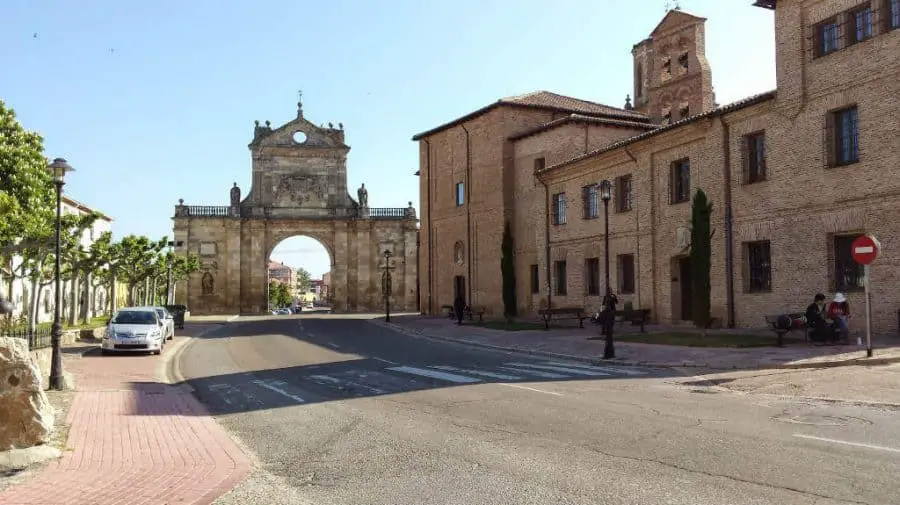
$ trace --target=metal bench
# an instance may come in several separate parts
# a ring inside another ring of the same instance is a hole
[[[542,309],[537,312],[545,322],[545,330],[549,330],[549,324],[552,319],[577,319],[579,322],[579,327],[583,328],[583,321],[590,317],[583,307],[563,307],[559,308]]]

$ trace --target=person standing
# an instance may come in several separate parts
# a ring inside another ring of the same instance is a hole
[[[462,325],[462,321],[464,316],[466,305],[465,301],[461,293],[458,293],[454,301],[454,309],[457,320],[458,325]]]

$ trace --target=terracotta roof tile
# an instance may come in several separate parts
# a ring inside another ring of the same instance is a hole
[[[649,130],[655,129],[660,127],[660,125],[646,121],[638,121],[614,119],[603,117],[588,116],[580,114],[570,114],[570,115],[551,121],[529,130],[510,136],[507,140],[515,141],[549,130],[566,123],[586,123],[600,125],[605,125],[636,129]]]
[[[566,96],[546,91],[539,91],[500,99],[495,102],[449,122],[413,136],[412,140],[416,141],[480,116],[499,106],[506,105],[516,107],[536,108],[561,112],[575,113],[593,116],[601,116],[615,119],[636,120],[647,120],[648,116],[632,110],[628,110]]]
[[[546,173],[613,150],[626,146],[643,139],[676,129],[684,125],[692,123],[706,117],[718,116],[776,98],[776,89],[759,94],[750,96],[732,103],[678,121],[667,126],[658,128],[611,144],[587,153],[545,168],[536,173]]]

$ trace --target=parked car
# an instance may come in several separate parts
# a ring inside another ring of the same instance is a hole
[[[160,319],[157,311],[152,307],[130,307],[118,310],[109,321],[101,346],[101,353],[106,354],[113,352],[151,352],[158,355],[162,353],[165,343],[166,325],[165,320]]]
[[[159,318],[165,322],[165,327],[166,331],[165,334],[167,340],[171,340],[174,338],[175,330],[175,325],[174,316],[164,307],[159,306],[151,307],[156,310]]]

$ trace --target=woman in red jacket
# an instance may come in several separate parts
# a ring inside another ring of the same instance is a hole
[[[840,293],[836,293],[834,299],[829,305],[827,311],[827,318],[834,321],[835,327],[840,331],[841,339],[845,344],[849,342],[849,326],[850,310],[849,305],[844,294]]]

